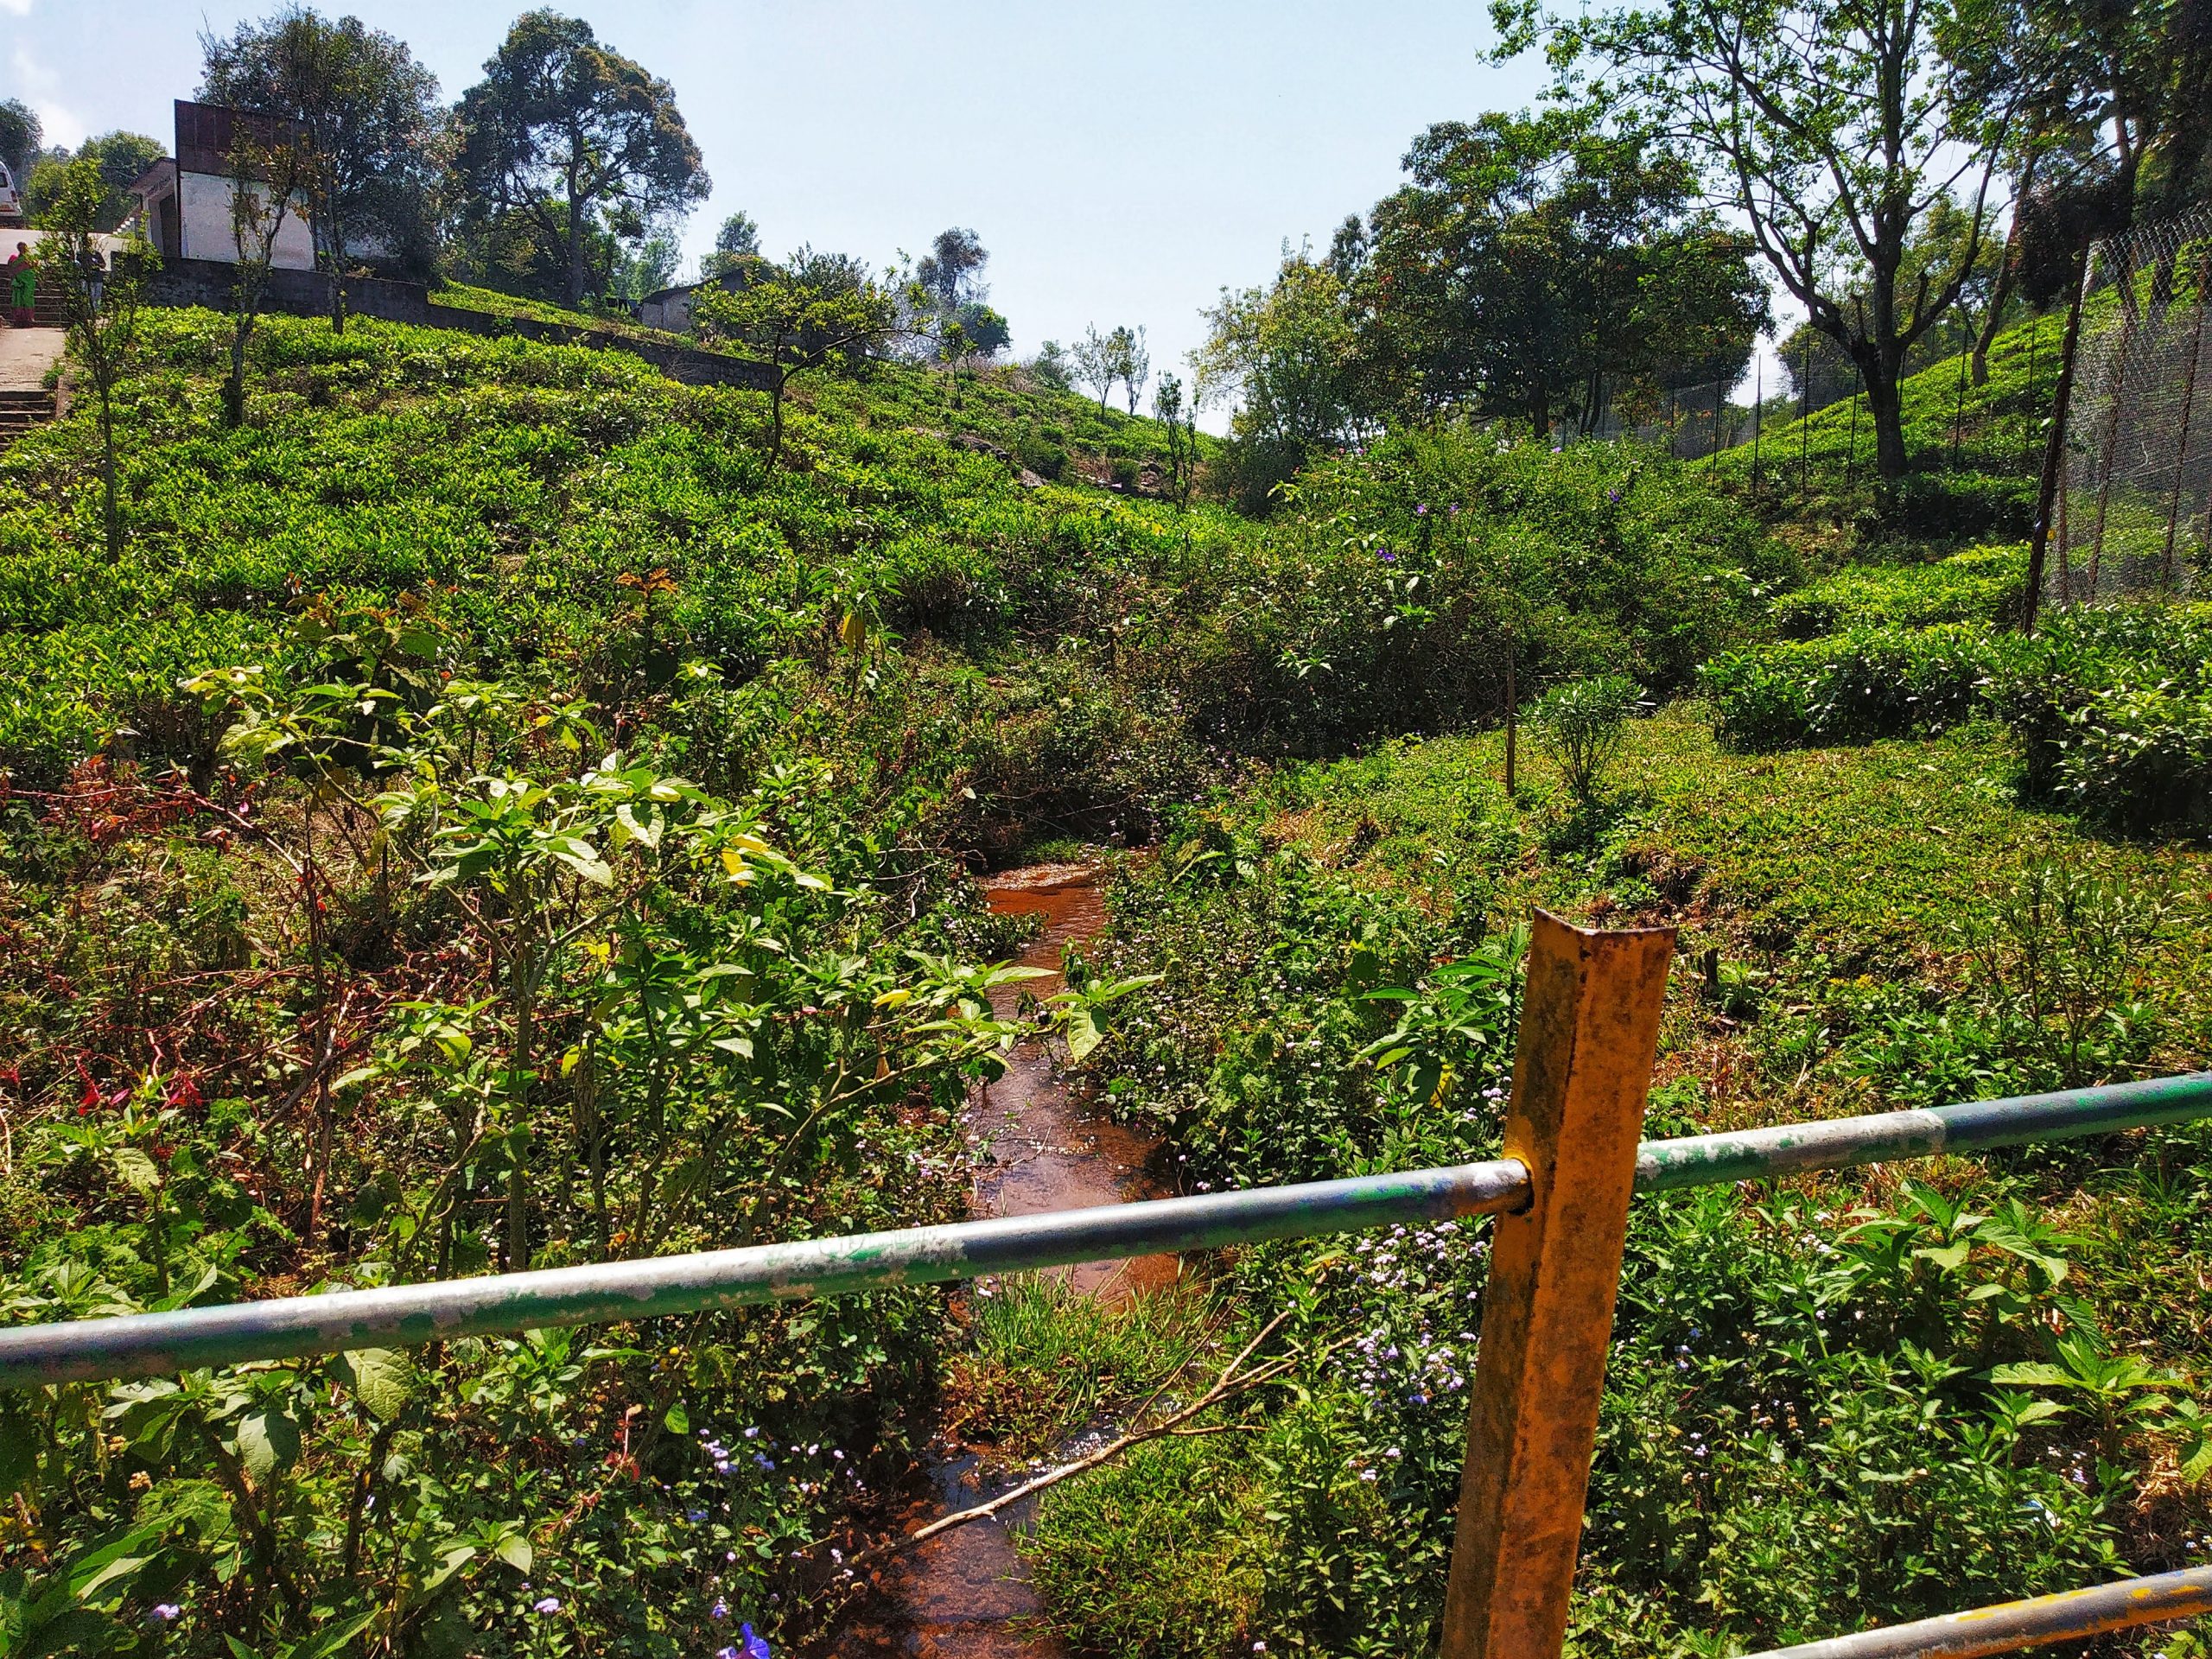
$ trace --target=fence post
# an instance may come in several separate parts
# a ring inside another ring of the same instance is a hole
[[[1503,1154],[1528,1166],[1534,1193],[1527,1211],[1496,1220],[1442,1637],[1441,1659],[1556,1659],[1565,1634],[1635,1166],[1675,934],[1670,927],[1607,931],[1580,929],[1540,910],[1534,925]]]

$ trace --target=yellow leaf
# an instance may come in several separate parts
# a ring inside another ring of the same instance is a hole
[[[848,611],[841,621],[838,631],[840,640],[849,650],[857,652],[864,645],[867,637],[867,622],[857,612]]]
[[[874,1007],[895,1008],[902,1007],[912,999],[914,994],[910,988],[900,988],[884,993],[874,999]]]

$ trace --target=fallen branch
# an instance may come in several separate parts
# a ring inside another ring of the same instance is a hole
[[[976,1506],[945,1516],[853,1556],[844,1566],[849,1573],[955,1528],[983,1519],[1076,1475],[1096,1469],[1137,1445],[1163,1437],[1225,1432],[1225,1427],[1188,1429],[1183,1426],[1224,1401],[1278,1380],[1292,1370],[1302,1357],[1300,1351],[1277,1357],[1246,1372],[1243,1367],[1290,1316],[1287,1311],[1275,1316],[1230,1363],[1202,1395],[1153,1424],[1144,1426],[1142,1419],[1166,1389],[1155,1393],[1132,1421],[1137,1425],[1090,1453],[1049,1471]]]

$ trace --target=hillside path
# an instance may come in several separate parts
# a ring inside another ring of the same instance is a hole
[[[47,371],[60,358],[67,341],[67,331],[57,327],[0,328],[0,391],[41,391]]]

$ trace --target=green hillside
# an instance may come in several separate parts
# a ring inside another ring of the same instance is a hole
[[[1769,421],[1760,436],[1758,491],[1752,492],[1753,455],[1749,443],[1739,443],[1718,457],[1718,473],[1761,511],[1832,558],[1855,543],[1881,544],[1911,539],[1945,549],[1975,541],[2024,540],[2030,531],[2065,320],[2063,310],[2003,328],[1991,344],[1984,384],[1976,386],[1964,357],[1946,357],[1908,378],[1902,386],[1905,441],[1916,470],[1897,488],[1885,511],[1878,498],[1871,421],[1862,404],[1846,399],[1821,409],[1805,420]]]
[[[1847,410],[1814,417],[1815,508],[1748,499],[1747,454],[1708,469],[1630,447],[1515,444],[1486,429],[1407,430],[1306,466],[1266,520],[1165,497],[1166,432],[1026,378],[881,363],[798,380],[779,466],[758,393],[680,386],[622,354],[354,321],[266,321],[242,428],[222,428],[223,318],[162,312],[119,400],[124,557],[104,552],[95,428],[85,404],[0,456],[0,1094],[10,1317],[43,1320],[856,1232],[960,1216],[973,1173],[958,1108],[1014,1033],[988,1001],[1020,934],[982,906],[974,875],[1030,856],[1084,856],[1109,868],[1110,929],[1071,979],[1097,1047],[1070,1069],[1090,1106],[1162,1134],[1160,1174],[1184,1192],[1463,1160],[1495,1151],[1527,906],[1680,926],[1652,1132],[1735,1127],[2174,1071],[2212,1056],[2205,620],[2196,608],[2070,618],[2028,642],[2008,632],[2023,569],[2012,528],[2025,337],[2004,338],[1943,522],[1863,537],[1844,483]],[[1283,1313],[1294,1381],[1051,1493],[1026,1544],[1053,1626],[1085,1653],[1399,1655],[1433,1644],[1484,1256],[1471,1228],[1224,1254],[1189,1293],[1121,1314],[1027,1283],[986,1299],[928,1289],[27,1395],[9,1409],[0,1599],[70,1616],[103,1651],[337,1653],[318,1634],[411,1654],[718,1653],[743,1621],[780,1653],[835,1653],[854,1602],[844,1562],[909,1514],[916,1457],[941,1421],[1018,1459],[1198,1370]],[[2202,1559],[2212,1516],[2200,1390],[2212,1131],[2188,1129],[1666,1199],[1637,1211],[1573,1642],[1579,1654],[1722,1654]],[[1549,741],[1563,696],[1612,700],[1619,756],[1573,788]],[[1502,789],[1507,672],[1518,688],[1521,790]],[[1914,383],[1923,449],[1943,365]]]

